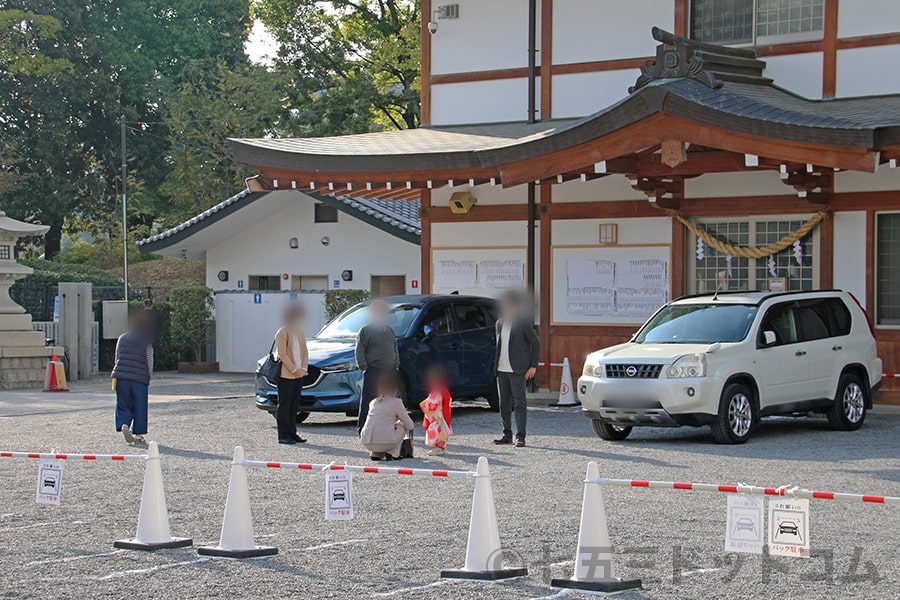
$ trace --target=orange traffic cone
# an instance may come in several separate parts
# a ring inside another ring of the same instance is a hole
[[[64,365],[59,359],[58,355],[54,354],[51,361],[47,365],[45,376],[44,392],[69,392],[67,384]]]

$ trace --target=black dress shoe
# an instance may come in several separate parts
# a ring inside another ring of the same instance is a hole
[[[292,439],[297,443],[305,443],[307,440],[303,438],[297,434],[295,434]]]
[[[297,443],[293,438],[279,438],[278,442],[279,444],[294,445]]]
[[[494,445],[509,445],[513,444],[513,441],[511,437],[510,437],[505,436],[498,439],[493,440]]]

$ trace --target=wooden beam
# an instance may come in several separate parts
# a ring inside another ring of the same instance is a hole
[[[432,35],[428,30],[428,24],[432,15],[432,0],[421,0],[420,27],[421,69],[420,78],[420,112],[419,119],[420,125],[428,125],[431,121],[431,80],[432,58]]]
[[[450,208],[445,206],[431,207],[428,211],[430,220],[434,223],[443,222],[471,222],[522,221],[527,220],[527,207],[524,203],[515,205],[474,205],[467,214],[456,214],[451,212]]]
[[[685,259],[687,251],[686,242],[687,238],[686,229],[679,221],[672,219],[672,240],[670,282],[672,298],[680,297],[685,294],[685,287],[687,276],[685,265],[686,261]]]
[[[824,98],[833,98],[836,92],[837,58],[838,14],[838,0],[824,0],[823,63],[823,86],[822,93]]]
[[[394,187],[405,187],[406,181],[412,181],[424,189],[427,178],[437,182],[452,179],[459,185],[473,178],[488,181],[493,177],[499,179],[499,170],[495,168],[455,169],[443,169],[426,172],[408,171],[344,171],[340,172],[310,171],[271,168],[259,165],[248,164],[247,166],[260,172],[266,189],[271,189],[271,179],[278,179],[282,190],[282,183],[294,180],[315,181],[318,185],[333,182],[337,185],[345,185],[348,179],[360,183],[360,187],[364,188],[367,181],[375,185],[383,185],[390,181]]]
[[[553,10],[554,4],[553,0],[541,0],[541,11],[540,70],[542,74],[540,84],[540,115],[542,120],[552,118],[552,91],[553,75],[552,71],[553,29]]]
[[[819,252],[818,256],[819,270],[819,289],[832,289],[834,286],[833,276],[834,268],[834,219],[826,219],[818,224],[819,238]]]
[[[635,57],[633,58],[616,59],[603,61],[593,61],[552,65],[552,75],[562,75],[621,70],[638,69],[653,57]]]
[[[527,68],[521,67],[511,67],[511,68],[466,72],[431,75],[430,80],[432,85],[452,84],[502,80],[511,79],[526,78],[528,74]],[[540,74],[540,67],[537,67],[537,73]]]

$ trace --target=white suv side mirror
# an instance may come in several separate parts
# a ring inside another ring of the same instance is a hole
[[[767,330],[763,332],[763,343],[766,347],[774,345],[777,341],[777,337],[774,331]]]

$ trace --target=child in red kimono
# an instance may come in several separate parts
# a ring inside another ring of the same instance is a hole
[[[425,444],[433,448],[426,453],[432,455],[446,454],[446,443],[452,433],[450,421],[452,400],[446,384],[446,378],[442,369],[435,367],[428,372],[428,383],[430,390],[428,397],[420,403],[420,407],[424,414],[423,425],[425,429]]]

